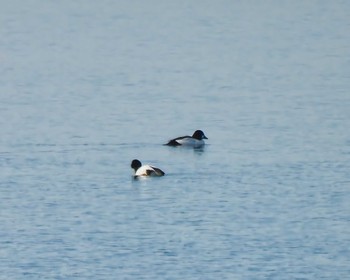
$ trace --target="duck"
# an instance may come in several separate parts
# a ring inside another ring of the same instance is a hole
[[[154,176],[158,177],[166,175],[165,174],[162,170],[156,167],[149,165],[142,165],[142,164],[138,159],[134,159],[131,163],[131,168],[134,169],[135,173],[134,177],[136,178],[144,176],[150,176],[154,177]]]
[[[178,146],[182,146],[198,148],[202,147],[206,144],[205,143],[203,139],[208,139],[205,135],[202,130],[196,130],[193,134],[192,136],[183,136],[172,139],[166,144],[163,144],[169,146],[174,146],[174,147]]]

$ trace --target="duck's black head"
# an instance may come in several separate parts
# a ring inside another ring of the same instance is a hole
[[[207,139],[208,139],[205,135],[202,130],[197,130],[193,133],[192,137],[198,140]]]
[[[132,167],[135,171],[136,172],[142,165],[140,161],[136,159],[134,159],[131,163],[131,169]]]

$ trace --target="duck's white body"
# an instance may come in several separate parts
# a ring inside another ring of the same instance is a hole
[[[183,137],[185,138],[175,139],[175,140],[179,145],[184,146],[198,148],[199,148],[206,144],[205,143],[204,140],[201,140],[195,139],[191,137]]]
[[[135,176],[163,176],[164,174],[165,173],[158,168],[154,167],[150,165],[143,165],[135,171]]]

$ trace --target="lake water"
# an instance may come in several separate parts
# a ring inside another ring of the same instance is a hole
[[[350,272],[350,1],[107,1],[62,1],[2,1],[0,17],[0,279],[348,279]],[[204,149],[196,150],[161,146],[170,138],[190,134],[201,128],[209,139]],[[167,173],[164,177],[133,181],[130,163],[133,158],[156,165]]]

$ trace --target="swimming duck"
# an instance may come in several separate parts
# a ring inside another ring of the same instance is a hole
[[[201,147],[206,144],[205,143],[203,139],[208,139],[205,135],[202,130],[196,130],[193,134],[192,136],[184,136],[175,138],[171,140],[166,144],[164,145],[173,146],[184,146],[197,148]]]
[[[136,178],[140,176],[164,176],[165,174],[162,170],[153,166],[147,165],[142,165],[142,164],[139,160],[135,159],[134,159],[131,164],[131,169],[132,167],[135,171],[135,173],[134,177]]]

